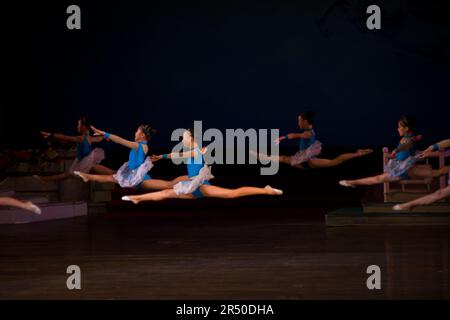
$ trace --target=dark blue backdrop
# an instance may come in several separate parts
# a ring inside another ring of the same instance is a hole
[[[11,97],[2,102],[5,121],[3,136],[7,143],[21,144],[39,129],[72,133],[77,116],[84,114],[91,115],[97,126],[130,138],[139,123],[149,122],[159,130],[154,142],[157,146],[168,147],[171,129],[190,126],[193,120],[203,120],[206,127],[229,128],[280,128],[283,133],[296,130],[296,117],[299,110],[312,109],[317,112],[317,129],[320,139],[328,145],[392,145],[398,140],[395,128],[398,116],[407,112],[417,114],[421,130],[429,142],[449,137],[450,59],[449,5],[442,1],[384,1],[342,0],[312,1],[236,1],[163,1],[59,1],[34,4],[31,11],[24,5],[10,10],[15,22],[8,33],[14,50],[7,64],[14,66],[9,81]],[[366,8],[371,3],[378,3],[382,10],[382,31],[365,30]],[[69,31],[66,27],[66,7],[74,3],[80,5],[82,12],[82,31]],[[18,124],[27,135],[26,139],[13,132]],[[23,108],[28,108],[26,119],[18,118],[24,115]]]

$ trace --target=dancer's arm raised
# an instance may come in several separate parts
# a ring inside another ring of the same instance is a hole
[[[313,135],[314,134],[310,131],[306,131],[302,133],[290,133],[284,136],[282,136],[275,140],[275,144],[276,142],[277,144],[284,140],[289,139],[287,140],[296,139],[310,139]]]
[[[139,143],[134,141],[129,141],[118,136],[113,134],[108,133],[104,131],[98,129],[93,126],[91,126],[91,128],[94,132],[95,137],[96,136],[100,136],[110,140],[118,144],[122,145],[131,149],[137,149],[139,145]]]
[[[80,136],[69,136],[57,133],[52,133],[41,131],[41,135],[46,139],[51,138],[53,138],[60,141],[67,142],[77,143],[82,141],[84,137]]]

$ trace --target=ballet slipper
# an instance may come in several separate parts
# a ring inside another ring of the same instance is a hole
[[[38,215],[41,215],[42,212],[40,208],[34,204],[30,202],[29,202],[25,204],[27,205],[26,209]]]
[[[395,211],[410,211],[413,209],[410,207],[405,207],[400,204],[395,204],[397,205],[394,205],[392,209]]]
[[[73,173],[74,175],[80,177],[86,184],[89,180],[84,176],[84,174],[78,171],[74,171]]]
[[[124,201],[130,201],[134,203],[134,204],[138,204],[140,202],[136,200],[135,200],[129,196],[123,196],[121,199]]]
[[[269,185],[268,185],[264,188],[267,189],[268,189],[274,192],[274,195],[282,195],[283,193],[283,191],[279,189],[274,188]]]
[[[350,184],[347,180],[343,180],[339,181],[339,183],[341,186],[355,188],[355,186]]]

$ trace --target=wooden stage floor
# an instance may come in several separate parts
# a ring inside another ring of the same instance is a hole
[[[449,299],[449,269],[450,227],[354,227],[326,228],[324,221],[325,209],[289,209],[273,205],[250,215],[248,206],[237,206],[230,210],[220,206],[188,211],[193,213],[123,211],[102,215],[24,225],[0,226],[0,299],[317,299]],[[66,287],[66,267],[73,264],[81,266],[82,275],[82,291],[69,291]],[[371,291],[366,288],[366,267],[376,264],[382,269],[381,290]]]

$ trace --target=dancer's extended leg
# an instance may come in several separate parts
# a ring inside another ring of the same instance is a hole
[[[97,164],[92,167],[92,172],[97,173],[95,174],[108,175],[112,175],[116,173],[116,171],[109,168],[105,166],[100,164]]]
[[[183,176],[181,176],[169,181],[157,179],[152,179],[142,182],[141,187],[143,189],[160,190],[169,189],[173,188],[174,185],[181,181],[187,180],[189,179],[187,175]]]
[[[84,182],[93,181],[103,183],[116,183],[116,181],[113,176],[114,175],[97,175],[84,173],[76,171],[73,174],[80,177]]]
[[[15,207],[27,210],[40,215],[41,213],[41,209],[37,206],[31,202],[23,202],[13,198],[9,197],[0,197],[0,205],[7,206]]]
[[[450,197],[450,186],[447,187],[439,190],[431,194],[427,195],[406,203],[402,204],[398,204],[393,207],[394,210],[409,210],[413,208],[413,207],[431,204],[440,200]]]
[[[281,195],[283,191],[267,186],[265,188],[251,187],[242,187],[234,189],[229,189],[211,185],[201,185],[200,189],[202,193],[205,197],[224,198],[230,199],[232,198],[236,198],[254,195]]]
[[[385,173],[380,175],[354,180],[341,180],[339,183],[340,185],[348,187],[352,187],[360,185],[372,185],[379,184],[387,182],[392,182],[400,180],[399,176],[395,178],[390,178],[388,174],[386,173]]]
[[[173,189],[167,189],[165,190],[159,191],[140,195],[132,196],[126,196],[122,197],[122,200],[127,201],[131,201],[136,204],[143,201],[160,201],[166,199],[174,198],[185,199],[195,199],[195,198],[192,194],[182,195],[177,195]]]
[[[339,155],[339,156],[334,159],[328,159],[314,158],[309,161],[310,166],[313,168],[317,168],[332,167],[337,166],[341,164],[346,161],[367,155],[373,152],[373,150],[371,149],[361,149],[353,153],[348,153]]]
[[[276,156],[270,156],[265,154],[254,152],[256,151],[250,150],[250,154],[251,154],[260,159],[262,159],[265,161],[271,161],[283,163],[287,164],[291,164],[290,163],[291,156],[286,156],[282,155]]]

